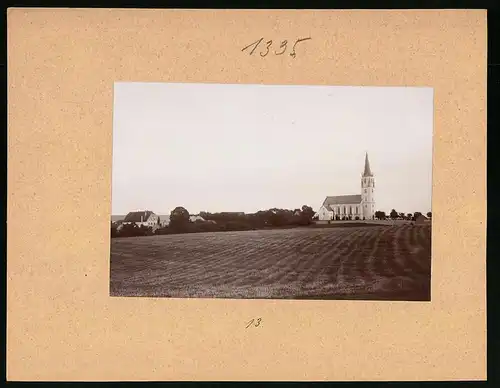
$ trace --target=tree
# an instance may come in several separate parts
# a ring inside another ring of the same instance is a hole
[[[312,218],[315,214],[314,209],[313,211],[312,207],[305,205],[303,205],[301,209],[301,214],[308,218],[308,219],[312,219]]]
[[[413,220],[415,220],[420,216],[423,214],[420,212],[415,212],[413,215]]]
[[[426,214],[429,219],[433,218],[432,217],[432,212],[427,212],[427,214]]]
[[[390,213],[390,218],[392,219],[396,219],[398,216],[398,214],[396,210],[394,209],[392,209]]]
[[[413,214],[409,213],[406,215],[406,219],[408,220],[412,220],[413,218]]]
[[[183,207],[176,207],[170,214],[170,220],[169,227],[170,227],[175,230],[181,230],[186,229],[189,224],[190,220],[190,216],[188,211]]]
[[[399,218],[404,219],[405,219],[405,214],[403,213],[399,213]]]
[[[384,211],[376,211],[375,213],[375,217],[380,220],[382,220],[386,219],[386,215]]]
[[[301,209],[300,220],[300,224],[303,225],[308,225],[311,223],[315,213],[311,206],[303,205]]]
[[[286,210],[274,208],[269,210],[269,214],[269,218],[268,218],[270,225],[276,227],[280,227],[288,225],[291,220],[293,217],[293,212]]]

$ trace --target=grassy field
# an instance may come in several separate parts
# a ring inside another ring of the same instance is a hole
[[[431,245],[431,224],[418,225],[404,225],[336,228],[302,228],[282,230],[206,233],[111,239],[110,295],[114,296],[251,298],[404,300],[425,301],[430,299]]]

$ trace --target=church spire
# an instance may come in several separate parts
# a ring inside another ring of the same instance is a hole
[[[369,177],[373,176],[372,172],[371,171],[369,162],[368,158],[368,154],[366,152],[365,159],[365,164],[363,176],[365,177]]]

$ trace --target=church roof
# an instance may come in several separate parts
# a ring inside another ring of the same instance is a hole
[[[363,176],[365,177],[369,177],[373,176],[372,172],[371,171],[369,162],[368,158],[368,154],[366,152],[365,159],[365,164]]]
[[[353,195],[331,196],[327,196],[323,204],[323,206],[327,207],[328,208],[332,205],[360,204],[362,200],[362,196],[360,194],[358,195]]]

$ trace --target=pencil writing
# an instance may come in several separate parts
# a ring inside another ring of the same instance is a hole
[[[273,46],[273,40],[268,40],[263,43],[265,37],[261,37],[261,38],[244,47],[241,51],[243,52],[246,50],[248,50],[249,55],[253,55],[256,51],[258,52],[261,57],[266,57],[271,51],[277,56],[283,55],[287,51],[288,45],[288,40],[284,40],[279,43],[279,48],[277,44]],[[289,54],[292,58],[296,58],[296,48],[299,43],[312,39],[310,36],[305,38],[301,38],[296,40],[292,47],[291,51]],[[257,47],[259,50],[257,51]]]
[[[260,318],[256,318],[258,319],[251,319],[247,324],[246,328],[249,328],[251,326],[255,327],[259,327],[261,323],[262,319]]]

